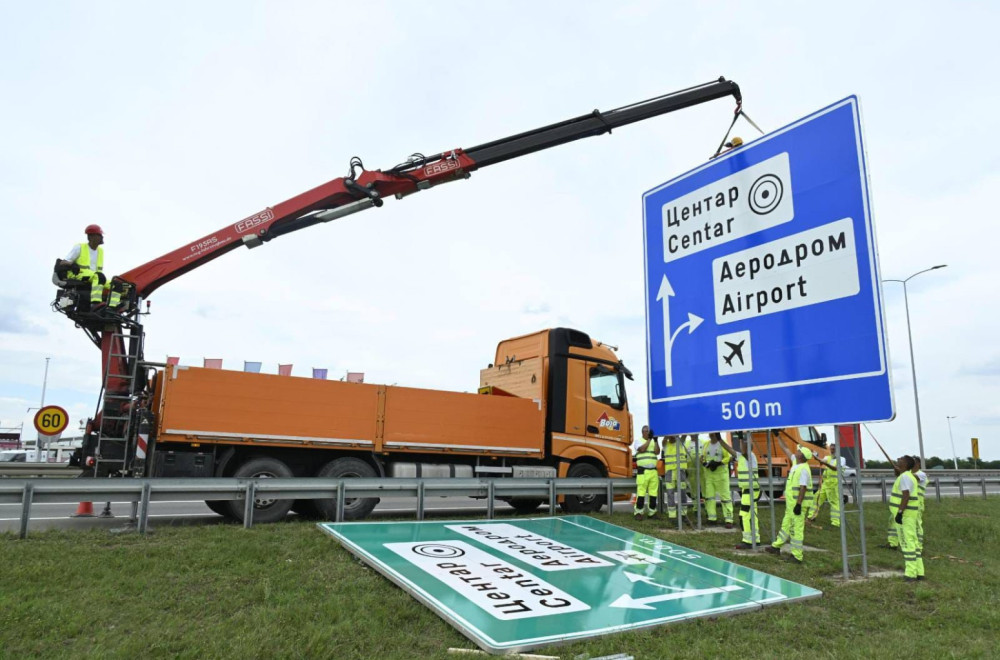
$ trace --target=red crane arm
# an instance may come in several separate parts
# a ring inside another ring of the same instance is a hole
[[[605,112],[598,111],[463,150],[457,149],[427,157],[418,154],[388,171],[366,171],[359,159],[352,159],[350,175],[330,181],[286,201],[270,207],[118,276],[133,284],[137,297],[147,297],[161,285],[242,245],[253,248],[281,235],[316,224],[336,219],[373,206],[381,206],[384,198],[391,196],[401,197],[446,182],[468,177],[473,170],[579,139],[611,132],[615,128],[726,96],[734,96],[740,113],[741,93],[737,83],[720,78],[715,81]]]

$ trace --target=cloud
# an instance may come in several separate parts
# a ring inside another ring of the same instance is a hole
[[[547,303],[543,302],[541,303],[527,303],[522,308],[522,313],[527,314],[548,314],[551,310],[551,306]]]
[[[995,356],[980,363],[971,365],[967,364],[963,365],[958,371],[958,375],[969,376],[1000,376],[1000,356]]]
[[[4,310],[0,317],[0,333],[27,335],[43,335],[47,333],[44,328],[29,318],[22,310],[22,302],[9,298],[0,298],[0,309]]]

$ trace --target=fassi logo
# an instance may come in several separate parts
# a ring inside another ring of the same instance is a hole
[[[605,411],[598,419],[598,426],[601,428],[606,428],[610,430],[620,430],[620,424],[618,420],[613,417],[610,417]]]
[[[235,224],[234,227],[237,233],[244,233],[274,218],[273,209],[268,208],[256,214],[242,220]]]
[[[454,170],[459,169],[461,166],[458,160],[450,159],[444,159],[428,165],[423,168],[423,173],[427,176],[431,176]]]

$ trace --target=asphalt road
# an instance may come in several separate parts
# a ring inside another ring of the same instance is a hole
[[[133,505],[128,502],[115,502],[111,504],[112,518],[75,518],[76,505],[60,503],[36,503],[32,505],[29,532],[50,529],[72,530],[111,529],[124,526],[129,517]],[[222,517],[210,511],[204,503],[199,501],[168,501],[150,503],[149,523],[152,527],[216,524],[226,522]],[[456,498],[428,498],[425,503],[425,517],[485,517],[487,507],[484,499]],[[383,498],[373,514],[372,518],[414,515],[416,510],[416,498]],[[18,504],[0,504],[0,531],[18,532],[22,507]],[[881,501],[881,493],[878,487],[865,488],[865,501]],[[510,515],[515,512],[509,505],[499,501],[494,504],[497,515]],[[965,488],[966,497],[981,497],[980,484],[970,485]],[[956,498],[959,494],[959,488],[950,486],[941,488],[942,496]],[[628,511],[632,506],[627,502],[615,502],[615,511]],[[1000,495],[1000,484],[988,484],[987,493]],[[94,503],[95,514],[101,514],[104,503]],[[548,512],[547,504],[537,510],[541,516]],[[927,495],[933,499],[935,493],[931,487]]]

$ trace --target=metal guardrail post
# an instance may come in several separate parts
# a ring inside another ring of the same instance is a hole
[[[610,478],[607,485],[607,494],[606,492],[608,511],[608,516],[611,517],[613,516],[614,495],[614,486]]]
[[[556,515],[557,498],[556,483],[555,479],[549,479],[549,511],[552,516]]]
[[[246,483],[245,492],[244,517],[244,528],[249,530],[252,526],[256,485],[252,480]]]
[[[487,518],[492,521],[495,517],[495,486],[494,479],[490,478],[487,483]]]
[[[964,487],[964,481],[961,475],[957,475],[959,490],[959,495],[962,500],[965,496]]]
[[[138,512],[138,518],[137,531],[141,534],[145,534],[147,530],[149,509],[151,490],[151,483],[147,480],[143,484],[140,502]]]
[[[981,478],[980,476],[980,481],[981,485],[983,498],[986,499],[987,497],[986,476],[982,476]]]
[[[938,477],[935,477],[934,482],[937,503],[941,503],[942,499],[940,480]]]
[[[31,507],[33,495],[33,484],[28,483],[23,487],[22,494],[22,509],[21,514],[19,538],[25,539],[27,535]]]
[[[882,476],[881,481],[881,493],[882,503],[886,505],[887,501],[886,478]]]
[[[336,499],[335,522],[344,522],[344,514],[346,489],[345,482],[342,480],[338,482],[336,493]]]
[[[424,521],[425,505],[425,486],[424,481],[421,480],[417,486],[417,510],[416,515],[418,521]]]

